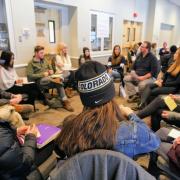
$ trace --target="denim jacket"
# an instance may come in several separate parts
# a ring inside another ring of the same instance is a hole
[[[123,153],[130,157],[133,157],[139,154],[146,153],[156,150],[159,147],[160,143],[160,139],[153,132],[139,117],[134,114],[130,114],[128,118],[129,118],[130,122],[123,122],[121,123],[116,135],[116,143],[114,149],[116,151],[122,152]]]

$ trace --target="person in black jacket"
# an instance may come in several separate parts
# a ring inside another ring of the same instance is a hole
[[[169,54],[169,50],[167,46],[167,42],[163,42],[163,46],[159,51],[160,61],[162,59],[164,55]]]
[[[174,60],[174,55],[177,49],[178,48],[174,45],[173,44],[170,48],[170,53],[169,54],[165,54],[161,59],[161,70],[163,73],[167,73],[166,72],[171,65],[173,64]]]
[[[174,94],[178,92],[180,87],[180,48],[178,48],[178,49],[174,55],[174,63],[168,68],[167,72],[164,76],[164,79],[162,80],[157,80],[154,84],[150,84],[146,86],[142,94],[141,98],[141,102],[139,106],[139,108],[141,108],[145,106],[145,104],[147,104],[151,101],[156,97],[159,95],[164,94]]]
[[[40,179],[40,173],[39,175],[38,171],[33,171],[36,169],[34,165],[35,157],[36,139],[37,133],[37,129],[35,125],[31,126],[33,127],[27,126],[20,126],[22,127],[16,129],[10,125],[10,123],[6,121],[1,120],[0,123],[0,179],[5,180],[24,180],[32,171],[36,172],[36,179],[38,179],[38,174]],[[21,138],[17,138],[22,135],[25,135],[24,145]]]
[[[138,92],[141,95],[144,90],[145,86],[148,84],[152,84],[155,80],[157,78],[158,70],[158,62],[156,57],[150,52],[151,50],[151,43],[147,41],[144,41],[140,47],[140,51],[141,51],[137,56],[132,68],[132,71],[124,77],[126,93],[128,97],[128,101],[136,98]]]
[[[88,47],[83,47],[83,55],[80,55],[78,62],[79,60],[79,67],[84,63],[88,61],[92,60],[90,53],[90,51]]]

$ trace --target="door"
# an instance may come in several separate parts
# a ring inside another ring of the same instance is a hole
[[[123,32],[122,47],[122,51],[125,56],[127,55],[127,52],[132,45],[141,41],[142,27],[143,24],[141,22],[137,22],[133,21],[124,20],[123,27]]]

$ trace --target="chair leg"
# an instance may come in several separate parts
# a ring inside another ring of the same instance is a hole
[[[161,170],[157,167],[157,159],[158,155],[154,152],[151,152],[150,154],[150,158],[148,168],[148,172],[155,177],[156,177],[156,180],[158,178],[161,173],[160,174]]]

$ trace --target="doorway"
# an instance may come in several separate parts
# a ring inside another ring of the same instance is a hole
[[[123,25],[123,30],[122,47],[122,51],[125,56],[127,55],[127,51],[128,51],[130,47],[136,43],[140,42],[142,37],[141,38],[142,32],[143,23],[142,22],[138,22],[134,21],[124,20]]]

